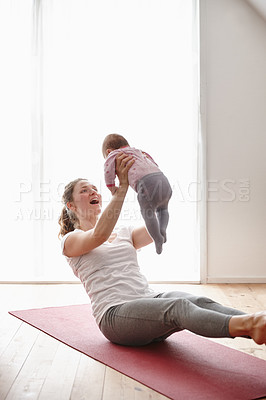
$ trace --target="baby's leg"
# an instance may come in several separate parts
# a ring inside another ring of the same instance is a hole
[[[160,227],[160,231],[162,235],[164,238],[164,242],[166,242],[166,231],[168,224],[169,219],[168,206],[169,201],[172,195],[172,190],[169,182],[167,178],[162,174],[161,179],[161,200],[159,204],[157,206],[157,210],[156,210],[159,223]]]
[[[142,215],[145,221],[148,230],[155,243],[157,253],[160,254],[162,251],[162,246],[166,239],[166,227],[168,223],[168,218],[167,205],[172,193],[171,188],[167,179],[161,172],[149,174],[140,179],[137,186],[138,199],[140,206]],[[157,212],[158,208],[163,211]]]
[[[141,213],[146,225],[146,227],[150,235],[153,239],[156,247],[156,251],[159,255],[162,251],[162,247],[164,239],[160,232],[160,228],[158,220],[155,212],[156,208],[156,204],[154,207],[154,193],[151,194],[151,190],[153,187],[149,185],[149,180],[143,179],[139,182],[137,194],[138,193],[137,197],[140,207]]]
[[[168,208],[160,208],[156,211],[158,219],[160,228],[160,232],[161,234],[164,238],[164,242],[166,242],[166,230],[168,225],[169,217]]]
[[[161,235],[158,220],[156,216],[155,211],[148,203],[149,202],[139,200],[140,207],[142,216],[145,222],[147,230],[154,241],[156,249],[156,251],[159,255],[162,251],[162,247],[164,240],[163,236]]]

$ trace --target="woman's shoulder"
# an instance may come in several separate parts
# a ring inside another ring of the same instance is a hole
[[[61,241],[65,241],[67,237],[68,237],[72,234],[79,232],[84,232],[83,230],[79,229],[74,229],[74,230],[67,233],[61,238]]]
[[[63,255],[64,253],[64,247],[66,239],[71,235],[75,233],[81,232],[85,232],[83,230],[79,229],[74,229],[74,230],[69,232],[62,237],[61,240],[61,248]]]

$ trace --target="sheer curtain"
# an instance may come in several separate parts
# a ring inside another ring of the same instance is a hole
[[[197,38],[194,0],[105,0],[101,1],[83,0],[1,1],[1,36],[6,38],[3,49],[5,60],[2,77],[4,92],[3,101],[5,110],[2,130],[7,137],[1,171],[1,178],[6,199],[4,216],[5,250],[1,280],[54,280],[63,281],[75,279],[61,254],[57,220],[61,209],[61,197],[64,185],[76,177],[85,177],[97,185],[102,193],[105,207],[111,196],[103,181],[103,160],[101,152],[101,143],[106,134],[115,132],[124,135],[132,146],[140,148],[150,153],[170,180],[173,190],[173,196],[169,204],[170,218],[167,242],[161,255],[157,256],[153,244],[137,252],[141,268],[150,281],[199,281],[199,241],[197,217],[198,199],[198,150],[197,113],[198,90],[197,77]],[[118,223],[138,226],[143,224],[134,191],[130,188]]]

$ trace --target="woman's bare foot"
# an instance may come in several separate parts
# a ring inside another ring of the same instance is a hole
[[[266,344],[266,311],[253,314],[242,315],[238,316],[234,316],[230,319],[229,324],[229,332],[232,337],[243,336],[248,336],[252,338],[257,344]]]
[[[251,336],[254,341],[258,344],[266,344],[266,312],[258,312],[253,315],[253,325],[250,331],[249,336]]]

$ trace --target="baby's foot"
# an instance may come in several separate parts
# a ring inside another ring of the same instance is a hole
[[[156,250],[157,254],[161,254],[162,252],[162,243],[156,243],[155,246],[156,246]]]
[[[162,235],[164,240],[163,242],[164,244],[167,240],[166,236],[166,232],[160,231],[161,235]]]
[[[155,245],[157,254],[161,254],[162,253],[162,249],[164,241],[163,235],[162,237],[161,235],[160,239],[155,241]]]

